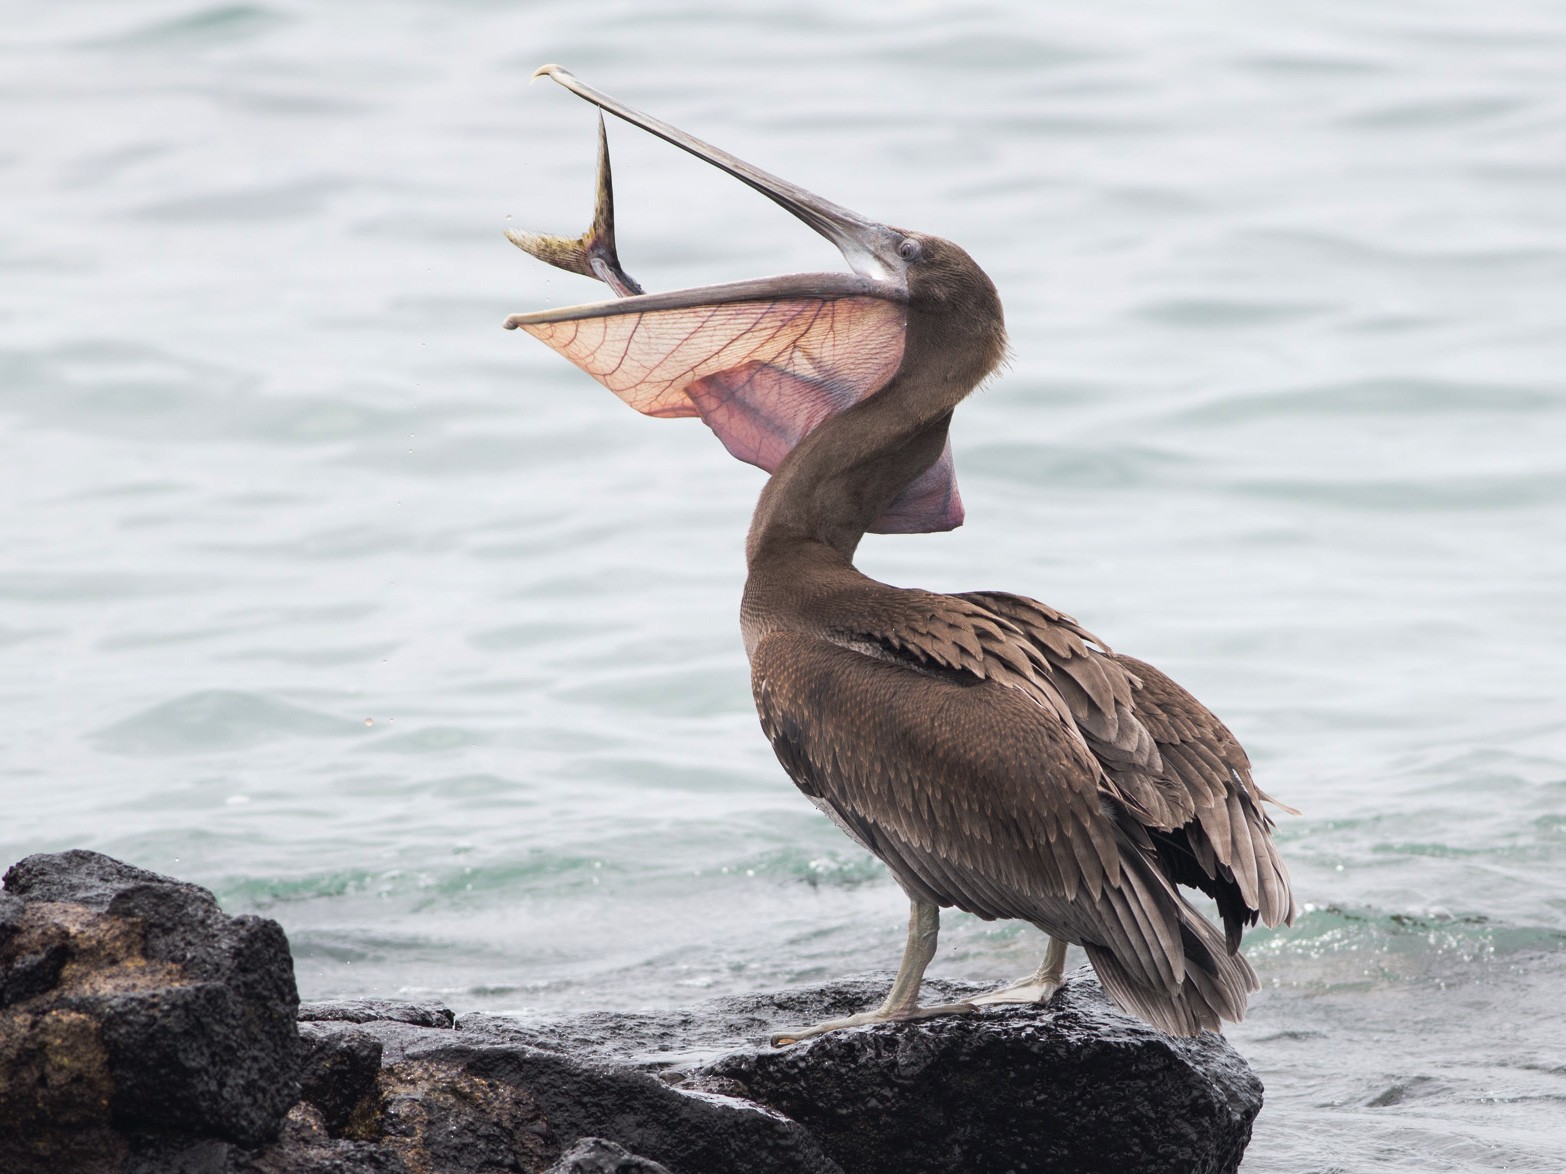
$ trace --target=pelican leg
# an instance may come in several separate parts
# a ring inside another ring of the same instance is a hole
[[[924,973],[936,951],[939,925],[939,909],[936,905],[913,901],[910,914],[908,940],[900,969],[888,994],[879,1008],[837,1020],[826,1021],[807,1028],[781,1032],[771,1036],[771,1046],[780,1047],[835,1030],[875,1023],[913,1020],[941,1015],[970,1012],[975,1008],[967,1002],[926,1007],[918,1007],[918,996]]]
[[[1062,985],[1064,965],[1068,944],[1065,940],[1052,936],[1044,959],[1035,975],[1010,986],[974,997],[970,1002],[976,1006],[1010,1003],[1046,1003]]]

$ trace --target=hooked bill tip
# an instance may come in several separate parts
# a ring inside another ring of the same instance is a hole
[[[561,67],[552,63],[539,66],[533,73],[530,80],[535,80],[541,77],[548,76],[552,77],[557,73],[564,72]]]

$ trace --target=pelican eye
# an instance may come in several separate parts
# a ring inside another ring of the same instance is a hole
[[[914,261],[920,259],[924,253],[919,241],[912,237],[904,237],[897,247],[898,254],[906,261]]]

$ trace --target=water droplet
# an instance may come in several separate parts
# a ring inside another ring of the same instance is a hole
[[[365,727],[370,727],[374,725],[374,719],[370,717],[366,717],[364,721]]]

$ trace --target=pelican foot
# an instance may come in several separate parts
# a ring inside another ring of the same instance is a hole
[[[946,1015],[971,1013],[976,1009],[971,1001],[927,1007],[915,1007],[898,1010],[889,1010],[884,1007],[836,1020],[826,1021],[807,1028],[786,1031],[774,1034],[769,1041],[773,1047],[784,1047],[800,1041],[838,1030],[878,1023],[910,1021]]]
[[[976,1007],[1003,1004],[1046,1004],[1063,984],[1059,982],[1040,981],[1034,977],[1003,988],[976,996],[968,1001]]]

